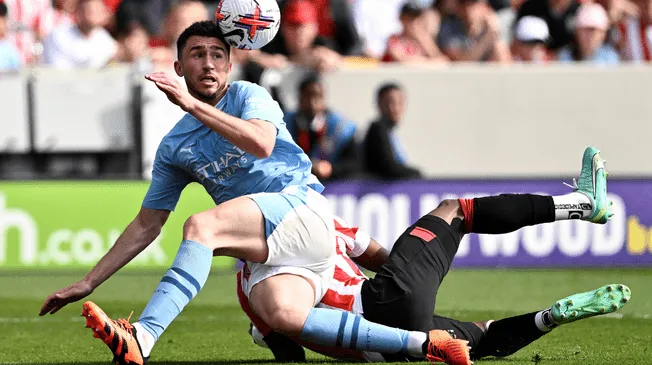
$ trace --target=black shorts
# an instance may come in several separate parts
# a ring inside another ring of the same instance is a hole
[[[453,330],[458,338],[469,340],[471,345],[482,336],[482,331],[471,322],[463,322],[434,315],[437,292],[442,281],[449,270],[460,243],[460,221],[454,221],[453,227],[437,216],[428,215],[423,217],[405,231],[396,242],[387,261],[375,277],[362,284],[361,293],[364,317],[373,322],[406,330],[427,332],[433,329]],[[393,357],[392,361],[402,361]]]

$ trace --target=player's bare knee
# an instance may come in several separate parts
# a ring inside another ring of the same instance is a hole
[[[451,224],[452,220],[456,218],[463,219],[464,217],[459,201],[456,199],[446,199],[441,201],[437,208],[428,214],[438,217]]]
[[[298,309],[292,306],[288,306],[286,307],[278,307],[269,317],[269,326],[276,332],[289,336],[299,336],[307,319],[307,315],[303,309]]]
[[[215,225],[217,222],[207,214],[199,213],[191,216],[185,221],[183,228],[183,238],[186,240],[191,240],[202,244],[208,247],[213,248],[211,245],[213,234],[210,233],[216,228]]]
[[[305,304],[300,300],[296,301],[290,296],[284,296],[273,293],[268,293],[264,298],[259,295],[263,293],[256,293],[256,296],[250,297],[250,301],[255,301],[251,306],[261,319],[262,319],[276,332],[289,336],[298,336],[300,333],[311,309],[311,303]]]

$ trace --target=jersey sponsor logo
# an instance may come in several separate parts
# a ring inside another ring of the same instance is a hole
[[[192,149],[191,147],[184,147],[186,148],[182,148],[178,151],[181,153],[188,153],[192,155],[193,154]]]
[[[249,161],[245,155],[247,153],[234,145],[232,150],[227,152],[220,158],[204,165],[195,170],[195,175],[200,183],[212,183],[216,185],[223,183],[239,169],[243,167],[245,163]]]

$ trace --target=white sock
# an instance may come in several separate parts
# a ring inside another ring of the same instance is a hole
[[[592,211],[592,206],[588,197],[579,192],[573,192],[568,194],[559,196],[552,196],[555,209],[555,220],[579,219],[590,215]]]
[[[552,320],[550,313],[550,309],[545,309],[547,310],[539,311],[535,316],[535,324],[540,331],[545,332],[549,332],[557,326]]]
[[[421,357],[423,356],[423,345],[427,339],[427,334],[423,332],[410,331],[408,337],[408,346],[407,351],[410,356]]]
[[[152,334],[151,334],[141,325],[137,322],[132,324],[136,330],[136,338],[139,344],[142,351],[142,357],[149,357],[152,349],[156,341]]]

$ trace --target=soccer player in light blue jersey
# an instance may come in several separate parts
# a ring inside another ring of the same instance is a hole
[[[142,251],[158,236],[170,213],[175,207],[185,186],[193,182],[200,183],[216,203],[216,207],[191,216],[184,225],[181,245],[172,266],[165,274],[137,322],[110,319],[94,302],[85,302],[82,311],[88,327],[109,346],[118,364],[140,365],[146,362],[155,343],[174,319],[201,289],[208,278],[213,255],[230,256],[246,260],[249,268],[247,292],[252,310],[277,332],[325,345],[388,353],[423,354],[429,342],[426,334],[381,326],[345,312],[314,307],[322,298],[334,273],[335,243],[334,223],[327,200],[320,194],[324,187],[311,174],[311,161],[292,140],[283,122],[283,115],[278,105],[262,87],[246,82],[226,83],[231,69],[229,49],[216,23],[199,21],[184,31],[177,42],[179,60],[174,64],[177,75],[185,78],[186,87],[162,72],[145,77],[165,93],[169,100],[187,113],[161,142],[155,158],[151,184],[140,211],[114,245],[84,279],[49,296],[39,314],[54,313],[67,304],[84,298]],[[450,338],[468,354],[466,343]]]

